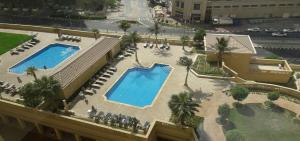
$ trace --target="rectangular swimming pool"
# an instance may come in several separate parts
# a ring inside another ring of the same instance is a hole
[[[152,68],[136,68],[128,69],[124,74],[114,85],[108,92],[105,96],[108,100],[138,107],[143,107],[151,105],[153,101],[163,85],[170,73],[172,68],[168,65],[159,64],[155,64]]]
[[[21,74],[22,74],[27,71],[25,70],[30,67],[34,67],[38,69],[50,69],[56,67],[57,65],[65,60],[74,54],[79,50],[79,47],[78,46],[74,46],[62,44],[59,44],[55,43],[57,44],[51,44],[34,54],[22,61],[17,64],[9,69],[9,71],[14,73]]]

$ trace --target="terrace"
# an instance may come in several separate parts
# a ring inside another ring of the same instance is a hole
[[[91,38],[82,37],[82,41],[80,42],[66,41],[57,40],[57,34],[48,33],[42,32],[36,32],[34,33],[30,31],[11,30],[5,29],[0,29],[0,32],[11,33],[20,34],[24,34],[24,36],[29,35],[37,34],[37,39],[41,41],[33,47],[32,47],[23,51],[16,55],[11,55],[10,51],[7,50],[6,52],[1,55],[0,56],[0,61],[1,59],[0,66],[0,76],[1,76],[0,80],[12,84],[14,84],[17,88],[25,84],[34,80],[34,78],[25,74],[17,74],[9,72],[9,69],[13,66],[32,55],[38,52],[42,49],[51,44],[56,43],[64,44],[68,45],[79,46],[80,50],[73,56],[67,59],[61,63],[57,65],[55,69],[40,70],[36,71],[37,76],[39,77],[44,75],[49,76],[53,74],[57,71],[63,68],[73,60],[89,49],[91,46],[95,41],[95,39]],[[9,96],[11,95],[3,94],[2,96],[9,99],[14,100],[18,99],[19,97],[20,96],[16,95],[13,97]],[[16,47],[20,49],[20,45]],[[11,49],[13,49],[14,50],[12,46]]]

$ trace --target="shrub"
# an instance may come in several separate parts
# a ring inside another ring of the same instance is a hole
[[[246,88],[238,86],[236,86],[230,90],[231,94],[234,99],[238,101],[243,101],[246,97],[247,99],[248,93],[249,95],[249,90]]]
[[[277,59],[282,60],[282,58],[277,55],[273,54],[272,55],[266,56],[265,59]]]
[[[220,105],[218,108],[218,113],[221,117],[221,118],[225,119],[228,118],[228,117],[230,113],[230,108],[228,104],[222,104],[224,105]]]
[[[245,139],[243,135],[237,130],[231,130],[227,132],[226,131],[225,137],[226,135],[226,141],[245,141]]]
[[[298,79],[300,78],[300,73],[297,73],[296,76],[297,80]]]
[[[270,94],[269,92],[267,96],[270,101],[274,101],[278,99],[280,97],[280,93],[276,92],[270,92]]]

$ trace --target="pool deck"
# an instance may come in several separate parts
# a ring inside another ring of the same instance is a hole
[[[49,44],[58,43],[76,46],[80,46],[80,50],[73,56],[67,59],[61,63],[57,65],[54,69],[42,70],[38,70],[36,73],[38,77],[40,77],[44,75],[49,76],[51,75],[62,68],[66,65],[70,63],[73,59],[77,58],[82,53],[89,49],[94,42],[96,42],[95,39],[91,38],[81,37],[82,42],[62,41],[58,41],[57,38],[58,38],[57,34],[39,32],[23,31],[19,30],[1,29],[0,28],[0,32],[14,33],[31,35],[34,33],[38,33],[37,37],[41,42],[36,45],[33,47],[24,51],[24,52],[19,53],[19,55],[10,55],[10,52],[7,52],[1,55],[0,56],[0,80],[14,84],[18,87],[22,86],[28,82],[33,81],[33,77],[25,74],[20,75],[18,74],[12,73],[8,71],[11,67],[23,60],[42,49],[48,46]],[[18,98],[18,94],[14,97],[10,97],[9,95],[3,94],[2,96],[6,98],[14,99]],[[19,83],[17,79],[18,75],[21,79],[23,83]],[[101,40],[101,37],[100,39],[97,40]]]
[[[169,110],[168,103],[172,94],[178,94],[179,92],[188,91],[194,93],[194,98],[200,102],[202,98],[206,96],[222,90],[229,85],[229,82],[220,80],[206,79],[199,78],[190,73],[188,81],[189,86],[188,88],[184,86],[184,82],[186,74],[186,68],[177,64],[179,57],[185,54],[181,46],[171,46],[171,51],[159,51],[159,49],[142,48],[143,44],[138,44],[139,49],[138,51],[138,55],[141,65],[147,67],[152,66],[153,63],[158,63],[169,64],[174,68],[168,80],[166,80],[165,84],[162,88],[160,93],[157,96],[150,107],[142,108],[135,107],[109,101],[105,99],[105,94],[113,85],[127,69],[134,67],[138,65],[135,61],[134,53],[131,57],[128,57],[121,61],[116,64],[118,71],[98,90],[96,94],[92,95],[86,95],[88,103],[83,100],[78,101],[72,108],[71,110],[74,111],[77,116],[88,117],[87,110],[89,110],[93,104],[99,111],[110,112],[114,114],[122,114],[127,115],[134,116],[141,120],[141,122],[157,120],[168,121],[172,111]],[[191,58],[195,58],[196,54],[191,55],[187,56]]]

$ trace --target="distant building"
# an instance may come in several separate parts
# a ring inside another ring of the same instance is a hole
[[[283,18],[296,17],[300,16],[300,0],[172,0],[172,16],[184,22],[198,22],[209,21],[213,18],[220,17],[228,17],[241,19],[246,18],[266,18],[279,17]]]

